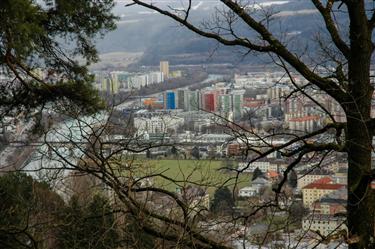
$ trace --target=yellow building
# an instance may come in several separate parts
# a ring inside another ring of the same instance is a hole
[[[175,71],[171,71],[169,75],[171,79],[172,78],[178,78],[182,77],[182,71],[181,70],[177,70]]]
[[[119,92],[119,84],[118,75],[114,73],[111,73],[110,78],[111,84],[110,82],[111,86],[111,88],[110,86],[111,93],[116,94]]]
[[[168,79],[169,77],[169,62],[167,61],[160,61],[160,72],[162,72],[164,77],[164,79]]]
[[[117,94],[119,91],[119,83],[117,79],[112,77],[108,78],[103,78],[101,82],[102,83],[101,90],[105,92],[107,92],[107,94]]]
[[[345,187],[345,185],[332,183],[332,179],[330,177],[326,177],[309,184],[302,189],[303,199],[303,203],[305,207],[311,208],[313,203],[318,200],[325,195],[326,195],[341,188]]]
[[[309,168],[308,170],[301,172],[297,174],[297,188],[298,190],[302,190],[305,186],[318,180],[326,177],[329,176],[329,173],[321,170],[315,170],[311,172],[309,171],[311,171]]]

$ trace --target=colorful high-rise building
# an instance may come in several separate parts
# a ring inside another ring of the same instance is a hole
[[[186,110],[187,109],[186,104],[186,90],[177,90],[177,97],[176,95],[177,101],[176,99],[177,105],[177,109],[182,109]]]
[[[245,92],[245,90],[233,90],[232,93],[232,101],[233,115],[233,119],[236,120],[241,119],[243,115],[243,96]]]
[[[175,92],[171,91],[169,91],[164,93],[164,108],[168,110],[172,109],[176,109],[176,103]]]
[[[197,89],[196,91],[190,91],[188,94],[188,100],[187,102],[188,106],[187,110],[190,111],[198,111],[201,107],[201,102],[200,93]]]
[[[215,94],[213,93],[205,93],[203,96],[203,109],[208,112],[214,112],[215,110],[215,101],[216,103]]]
[[[112,94],[117,94],[119,91],[119,85],[118,74],[116,73],[110,73],[110,78],[109,76],[110,84],[110,89],[109,89]]]
[[[96,88],[101,91],[105,92],[108,94],[117,94],[119,91],[120,86],[119,85],[119,81],[116,73],[105,74],[103,73],[97,73],[96,75],[95,73]]]
[[[227,115],[231,110],[232,112],[232,95],[228,94],[221,94],[223,95],[219,95],[218,98],[219,105],[218,106],[218,111],[225,115]]]
[[[169,77],[169,62],[167,61],[160,61],[160,72],[164,73],[163,74],[164,79],[168,79]]]

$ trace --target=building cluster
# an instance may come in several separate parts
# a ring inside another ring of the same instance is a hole
[[[162,112],[150,112],[146,110],[142,110],[134,113],[134,123],[137,127],[137,135],[160,134],[165,134],[172,133],[172,134],[176,132],[178,128],[184,124],[184,118],[178,116],[170,113],[169,114]]]
[[[152,85],[161,83],[168,79],[177,78],[182,77],[182,72],[178,70],[176,71],[170,71],[168,61],[160,61],[160,71],[137,72],[117,71],[100,71],[94,72],[95,78],[95,87],[100,91],[105,92],[108,94],[117,94],[120,92],[128,92]]]
[[[324,236],[334,235],[343,231],[341,230],[347,231],[346,220],[345,213],[346,215],[347,191],[346,183],[337,183],[334,178],[330,176],[326,176],[307,185],[302,188],[303,203],[306,208],[310,211],[308,215],[303,218],[302,223],[302,228],[307,231],[314,231]]]
[[[180,109],[184,111],[201,111],[209,113],[216,113],[221,116],[229,118],[232,120],[238,120],[242,118],[244,111],[243,105],[244,103],[244,96],[245,90],[241,89],[232,89],[229,84],[223,83],[217,83],[210,87],[199,90],[179,89],[163,92],[163,108],[166,110]]]
[[[281,120],[284,127],[292,131],[309,132],[313,131],[317,129],[327,122],[331,122],[332,117],[338,122],[345,122],[345,115],[341,108],[331,97],[316,90],[306,88],[305,92],[309,94],[295,94],[293,83],[303,88],[309,84],[303,77],[296,75],[290,76],[293,78],[285,77],[284,72],[257,72],[255,73],[249,73],[245,75],[234,75],[234,87],[253,90],[264,90],[264,94],[259,94],[254,97],[248,97],[244,98],[244,109],[253,115],[257,116],[262,120],[261,123],[266,124],[274,120]]]
[[[243,155],[245,147],[244,143],[227,137],[223,140],[223,129],[213,129],[224,120],[235,122],[246,128],[250,128],[258,133],[267,133],[269,129],[279,128],[285,131],[301,134],[317,130],[330,121],[332,116],[336,121],[344,121],[344,114],[338,105],[330,98],[312,89],[309,93],[315,101],[306,95],[294,95],[290,83],[290,79],[283,79],[280,72],[264,72],[241,75],[235,75],[233,81],[212,83],[211,86],[196,90],[192,90],[187,87],[170,90],[150,96],[139,96],[139,99],[121,109],[126,115],[131,114],[134,119],[134,124],[138,130],[137,135],[144,134],[149,138],[162,136],[170,138],[177,143],[184,142],[201,144],[215,142],[210,144],[218,147],[214,154],[226,156],[239,156]],[[300,85],[306,82],[297,76],[292,81]],[[169,73],[166,66],[161,63],[160,69],[162,74]],[[250,97],[248,93],[255,89],[260,89],[259,94]],[[245,169],[246,173],[258,167],[256,163]],[[286,140],[273,138],[272,143],[282,143]],[[279,161],[280,165],[288,163]],[[256,162],[260,164],[268,162]],[[316,102],[322,105],[317,106]],[[326,112],[330,112],[330,117]]]
[[[288,199],[290,202],[299,203],[304,210],[304,214],[300,225],[304,231],[312,235],[328,237],[347,233],[347,228],[345,223],[345,219],[347,198],[347,163],[345,158],[335,155],[321,161],[320,158],[303,161],[293,169],[293,174],[289,173],[287,187],[291,189]],[[257,198],[261,201],[265,199],[264,193],[268,190],[274,189],[284,176],[284,173],[290,163],[287,159],[281,159],[276,155],[272,155],[259,161],[248,163],[239,161],[237,169],[241,172],[254,174],[258,170],[258,177],[247,186],[239,189],[238,193],[238,197],[245,198]],[[289,182],[292,178],[293,183]]]
[[[332,117],[337,121],[345,121],[345,117],[339,106],[329,97],[310,88],[309,94],[314,98],[303,95],[294,95],[290,83],[275,80],[280,77],[279,73],[274,73],[235,75],[234,81],[214,83],[208,87],[197,90],[192,90],[185,88],[165,91],[159,95],[144,99],[139,109],[131,114],[138,129],[138,136],[144,134],[144,139],[160,139],[160,135],[177,144],[186,144],[178,150],[185,155],[196,157],[194,150],[198,153],[199,158],[210,157],[219,158],[232,156],[235,160],[237,172],[251,176],[261,171],[260,175],[236,191],[239,198],[252,200],[257,199],[260,203],[268,201],[268,196],[281,180],[288,166],[295,159],[285,157],[278,151],[269,154],[264,159],[248,162],[252,158],[248,154],[244,158],[244,151],[248,143],[257,148],[273,147],[283,144],[291,139],[288,135],[282,136],[273,136],[266,128],[268,124],[272,129],[278,124],[281,132],[297,134],[303,134],[317,130],[330,122]],[[346,160],[337,155],[328,156],[322,161],[311,154],[294,168],[293,173],[289,173],[287,187],[288,191],[287,200],[283,205],[298,203],[304,213],[299,224],[300,229],[309,235],[304,238],[312,238],[316,235],[328,237],[334,234],[348,232],[344,220],[346,209],[347,178],[346,174],[347,166]],[[240,124],[244,127],[252,127],[254,133],[245,134],[246,139],[235,139],[223,129],[214,128],[218,123],[217,116]],[[247,90],[257,89],[261,91],[255,96],[247,96]],[[305,84],[303,80],[297,77],[292,80],[297,84]],[[329,139],[323,135],[316,138],[323,140]],[[256,127],[250,125],[249,120],[254,123]],[[310,143],[315,141],[306,141]]]
[[[235,171],[249,176],[249,182],[234,191],[240,199],[259,201],[260,205],[268,198],[265,193],[270,192],[280,183],[288,167],[295,158],[283,157],[282,153],[276,150],[260,160],[251,161],[252,154],[245,150],[251,145],[258,152],[265,148],[272,148],[290,141],[290,135],[274,136],[273,131],[277,128],[280,133],[298,135],[317,130],[334,119],[338,122],[345,122],[345,116],[339,105],[328,96],[313,89],[308,89],[309,97],[303,94],[295,95],[290,81],[300,86],[304,86],[309,83],[297,76],[292,79],[284,77],[284,72],[258,72],[242,75],[235,74],[231,82],[217,82],[208,87],[196,90],[180,88],[131,100],[120,111],[130,120],[135,131],[132,135],[136,138],[149,144],[154,141],[167,141],[176,145],[179,154],[187,158],[212,158],[216,159],[232,157]],[[347,194],[347,166],[346,159],[336,155],[327,156],[323,161],[311,154],[306,160],[302,160],[288,175],[288,185],[287,203],[299,203],[304,214],[299,224],[303,231],[326,237],[347,230],[344,219],[346,210]],[[99,90],[112,94],[129,91],[160,83],[167,79],[181,76],[181,71],[170,71],[168,61],[161,61],[159,71],[136,73],[121,71],[95,72],[96,86]],[[192,210],[204,208],[209,210],[210,196],[206,190],[191,186],[176,190],[179,199],[187,199]],[[153,195],[152,203],[159,208],[169,212],[167,208],[172,201],[164,196]],[[24,134],[24,129],[16,119],[4,120],[8,121],[7,129],[12,129],[16,135]],[[232,121],[251,132],[233,135],[228,132],[227,128],[236,129],[228,125]],[[156,147],[144,152],[149,157],[160,155],[167,157],[166,147]],[[323,135],[315,137],[325,142],[328,138]],[[255,179],[250,180],[250,176],[258,174]],[[305,143],[315,143],[306,139]],[[222,119],[227,122],[223,126]],[[258,92],[250,95],[249,92]],[[375,113],[375,104],[372,112]],[[296,148],[286,148],[292,150]]]
[[[143,73],[131,73],[123,71],[114,71],[110,72],[96,72],[95,75],[96,84],[96,88],[101,91],[110,94],[117,94],[121,91],[125,92],[130,91],[151,85],[160,83],[164,81],[164,77],[163,73],[158,71]]]

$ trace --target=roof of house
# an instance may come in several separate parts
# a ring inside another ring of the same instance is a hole
[[[334,204],[345,205],[347,202],[347,200],[341,199],[335,199],[323,198],[319,201],[316,201],[320,203],[330,204]]]
[[[250,186],[245,186],[247,187],[244,187],[238,190],[241,191],[254,190],[254,187]]]
[[[327,184],[332,183],[333,179],[331,177],[327,176],[325,177],[324,177],[314,181],[313,183],[320,184]]]
[[[255,184],[260,184],[262,185],[267,184],[270,182],[262,176],[258,177],[250,183]]]
[[[333,181],[334,180],[330,177],[324,177],[322,178],[317,180],[305,186],[303,189],[317,189],[336,190],[341,188],[346,186],[343,184],[338,184],[332,183]]]
[[[316,189],[331,190],[335,190],[339,189],[343,187],[345,187],[345,185],[341,184],[322,184],[316,183],[312,183],[308,185],[303,188],[304,189]]]
[[[303,218],[304,221],[320,221],[324,220],[325,221],[340,221],[345,220],[345,217],[339,216],[335,216],[327,214],[314,213],[309,215],[308,215],[304,217]]]
[[[270,178],[274,178],[279,177],[279,175],[276,171],[270,170],[267,171],[267,176]]]

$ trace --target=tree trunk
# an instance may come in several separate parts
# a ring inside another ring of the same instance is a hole
[[[369,141],[369,135],[366,128],[361,121],[348,118],[347,142],[348,146],[348,196],[347,211],[349,236],[355,242],[359,239],[359,243],[354,243],[350,245],[350,249],[359,248],[370,248],[370,241],[373,239],[374,231],[375,198],[370,186],[371,178],[371,145]]]
[[[348,192],[347,215],[348,224],[350,249],[374,248],[374,232],[375,204],[374,191],[371,190],[371,159],[373,131],[367,128],[367,123],[370,119],[371,103],[373,88],[370,83],[370,68],[372,48],[371,33],[368,28],[366,15],[363,1],[354,1],[348,4],[348,8],[350,19],[350,44],[351,52],[348,61],[349,80],[348,85],[348,91],[350,95],[348,103],[343,104],[347,118],[347,125],[346,140],[348,155]]]
[[[352,72],[352,79],[357,78],[363,82],[368,82],[368,84],[361,84],[361,87],[355,87],[357,80],[354,81],[354,88],[351,94],[353,98],[353,103],[350,103],[346,109],[347,121],[347,126],[346,139],[348,155],[348,196],[347,211],[349,235],[355,242],[358,238],[360,243],[354,243],[350,245],[350,249],[359,248],[374,248],[369,244],[373,243],[375,211],[375,203],[374,192],[371,188],[372,175],[371,164],[371,158],[373,131],[367,128],[367,123],[370,119],[371,103],[371,99],[373,90],[369,82],[368,70],[364,67],[356,67],[361,69],[362,72]]]
[[[346,114],[347,122],[346,142],[348,154],[348,191],[347,218],[349,234],[349,248],[352,249],[374,248],[374,225],[375,203],[374,192],[371,188],[372,175],[371,172],[371,159],[373,131],[367,128],[367,123],[371,118],[371,103],[372,95],[374,90],[370,83],[370,69],[372,49],[371,32],[368,27],[365,10],[364,1],[359,0],[348,2],[348,9],[350,20],[350,45],[351,51],[348,60],[348,66],[349,80],[347,89],[349,96],[347,103],[342,103]]]

